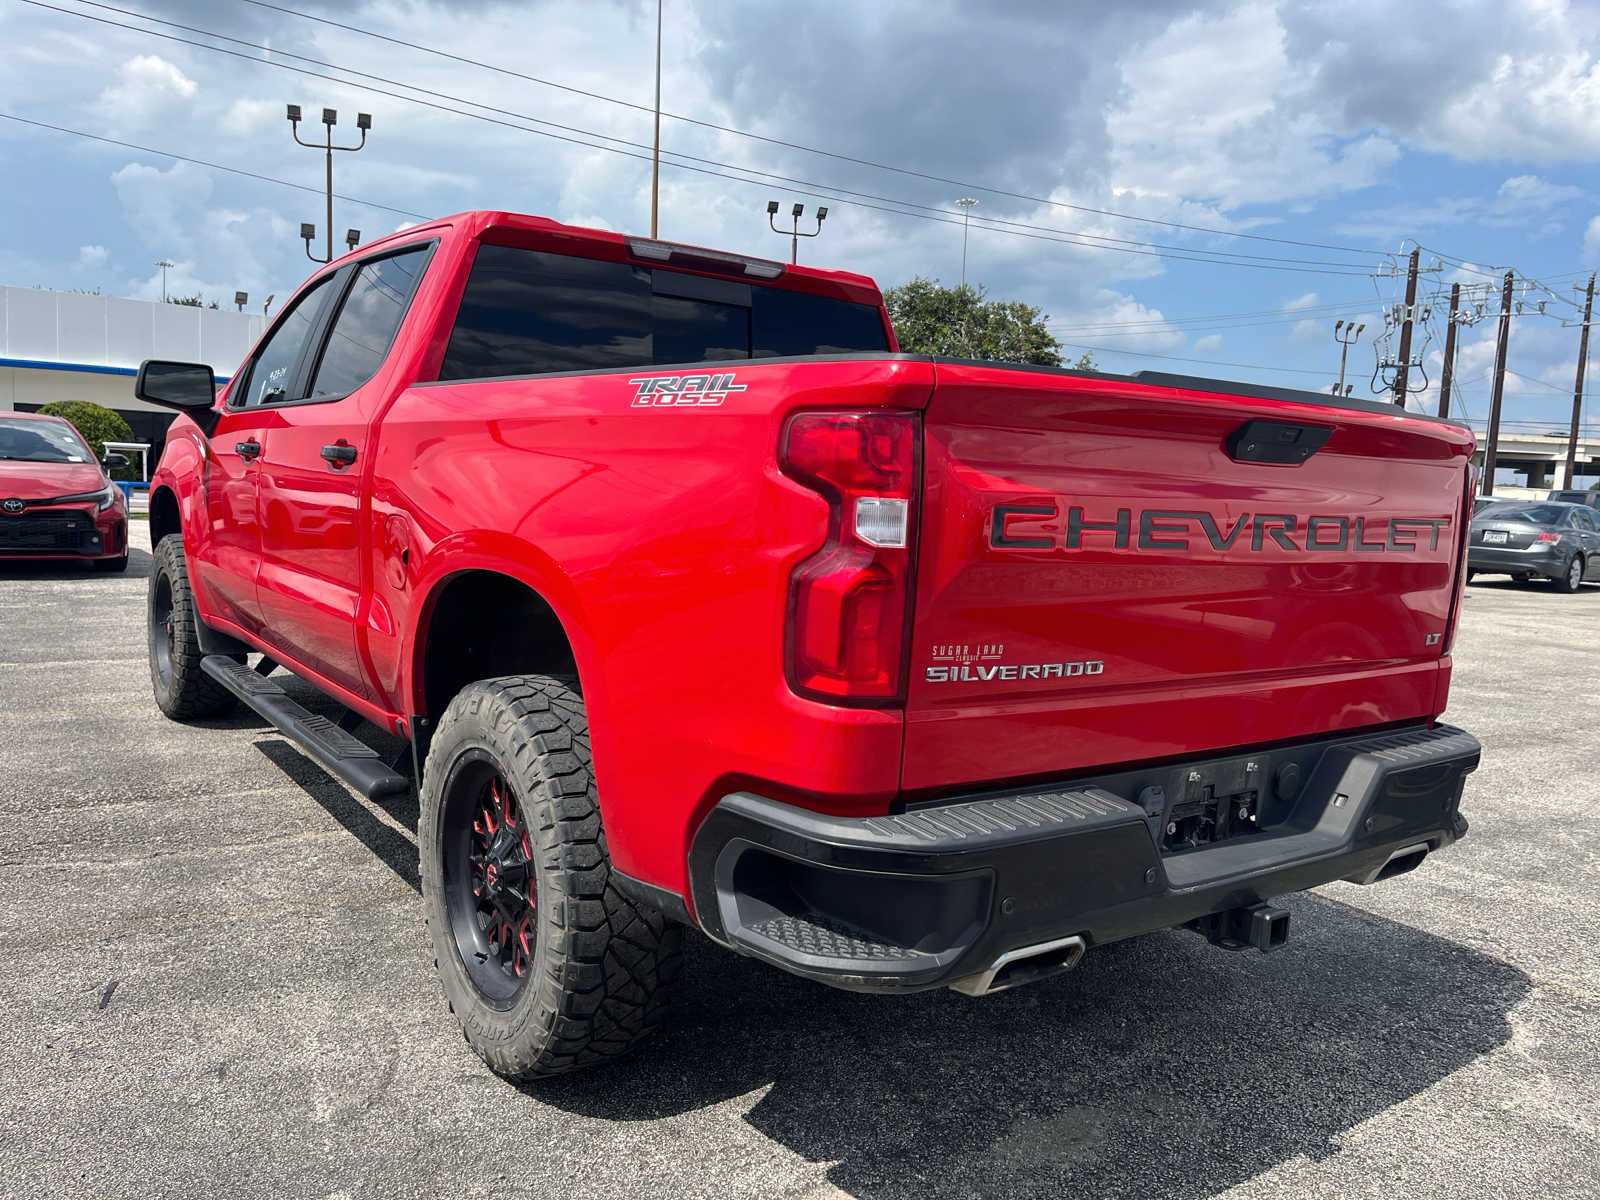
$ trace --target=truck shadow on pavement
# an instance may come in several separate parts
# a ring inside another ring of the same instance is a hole
[[[947,991],[884,999],[833,992],[691,938],[675,1024],[632,1057],[598,1071],[523,1088],[529,1098],[578,1114],[615,1121],[654,1121],[743,1096],[754,1101],[744,1120],[808,1161],[831,1162],[829,1181],[856,1197],[998,1196],[1207,1197],[1299,1156],[1319,1160],[1341,1153],[1340,1134],[1424,1090],[1509,1039],[1508,1012],[1531,988],[1521,971],[1479,952],[1318,895],[1288,898],[1299,940],[1271,956],[1228,954],[1187,933],[1170,932],[1090,951],[1077,971],[978,1001]]]

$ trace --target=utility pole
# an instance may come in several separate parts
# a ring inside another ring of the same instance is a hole
[[[1576,488],[1575,475],[1576,459],[1588,347],[1589,332],[1596,279],[1596,274],[1592,272],[1588,280],[1576,373],[1572,415],[1566,459],[1566,475],[1565,488]]]
[[[1345,386],[1346,359],[1349,347],[1357,341],[1364,328],[1364,323],[1358,324],[1341,320],[1336,322],[1334,329],[1334,338],[1341,346],[1341,358],[1338,382],[1333,390],[1334,395],[1343,395]],[[1348,338],[1341,335],[1341,328],[1349,334]]]
[[[970,208],[980,203],[976,198],[964,197],[956,201],[957,205],[963,208],[963,234],[961,280],[961,287],[965,288],[965,281],[967,254],[968,229],[970,217]]]
[[[1412,333],[1419,264],[1420,247],[1413,249],[1410,255],[1405,299],[1404,320],[1402,324],[1394,390],[1395,403],[1403,408],[1406,402]]]
[[[1441,418],[1449,418],[1450,393],[1453,377],[1455,351],[1457,335],[1457,317],[1459,308],[1460,284],[1456,281],[1451,288],[1441,380],[1438,414]]]
[[[658,237],[658,213],[661,111],[662,13],[663,0],[658,0],[658,13],[655,67],[654,135],[652,159],[650,235],[653,240]]]
[[[330,262],[334,256],[333,211],[333,181],[332,155],[335,150],[354,152],[364,148],[367,134],[371,127],[371,115],[366,113],[357,113],[357,127],[361,135],[358,144],[351,146],[334,145],[331,132],[337,121],[337,110],[323,107],[321,120],[325,127],[325,142],[321,145],[301,139],[298,133],[298,124],[301,119],[301,106],[289,103],[286,110],[286,115],[291,124],[295,140],[300,145],[310,148],[324,150],[326,157],[325,184],[325,214],[326,252],[325,257],[318,259],[310,252],[310,241],[314,234],[314,227],[307,223],[301,225],[302,236],[305,240],[307,257],[316,262]]]
[[[809,238],[818,236],[828,212],[828,206],[819,206],[815,213],[816,229],[811,232],[799,232],[798,222],[804,211],[804,205],[796,202],[792,208],[792,231],[784,231],[776,227],[774,218],[779,209],[779,201],[773,200],[768,202],[767,211],[769,218],[769,225],[776,234],[790,233],[792,245],[791,264],[797,264],[798,240],[803,237]]]
[[[174,263],[168,260],[163,259],[157,261],[154,265],[158,266],[162,272],[162,299],[164,303],[168,300],[166,274],[168,269],[174,267]]]
[[[1488,496],[1493,494],[1500,421],[1509,333],[1514,272],[1507,269],[1504,278],[1496,345],[1496,351],[1482,485],[1482,494]]]

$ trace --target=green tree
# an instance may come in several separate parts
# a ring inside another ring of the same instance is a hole
[[[167,302],[174,305],[190,307],[207,307],[214,310],[219,308],[218,302],[212,301],[207,305],[200,294],[196,294],[185,297],[169,297]]]
[[[1051,366],[1062,366],[1061,345],[1045,326],[1048,317],[1040,309],[1019,301],[988,300],[985,288],[968,285],[954,288],[943,287],[936,281],[919,276],[904,285],[889,289],[884,298],[902,351]],[[1087,353],[1074,364],[1077,369],[1093,369],[1093,359]]]
[[[112,409],[87,401],[59,401],[42,406],[39,410],[41,414],[56,416],[67,420],[89,444],[97,458],[105,458],[105,441],[130,442],[134,440],[132,430],[124,418]],[[137,479],[137,472],[131,466],[111,472],[113,478],[130,480]]]

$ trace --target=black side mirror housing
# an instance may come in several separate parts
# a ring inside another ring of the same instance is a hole
[[[210,365],[160,360],[145,360],[139,369],[134,388],[135,396],[142,401],[181,412],[188,416],[198,425],[205,436],[210,437],[217,423],[215,377]]]
[[[102,466],[108,471],[125,468],[129,466],[130,461],[126,455],[114,452],[106,453],[102,461]]]

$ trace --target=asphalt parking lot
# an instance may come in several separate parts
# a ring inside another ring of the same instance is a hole
[[[359,800],[249,715],[197,728],[165,722],[151,701],[142,627],[148,539],[140,522],[127,576],[0,567],[0,1194],[12,1196],[701,1197],[1592,1197],[1600,1193],[1600,824],[1600,585],[1571,597],[1485,578],[1468,590],[1449,718],[1482,738],[1485,762],[1468,786],[1469,838],[1414,873],[1369,889],[1341,883],[1290,900],[1295,936],[1277,955],[1230,955],[1177,931],[1094,951],[1068,976],[976,1001],[949,991],[893,1000],[833,993],[691,939],[675,1024],[660,1040],[616,1067],[521,1091],[490,1075],[461,1039],[436,986],[417,896],[413,800],[384,809]]]

